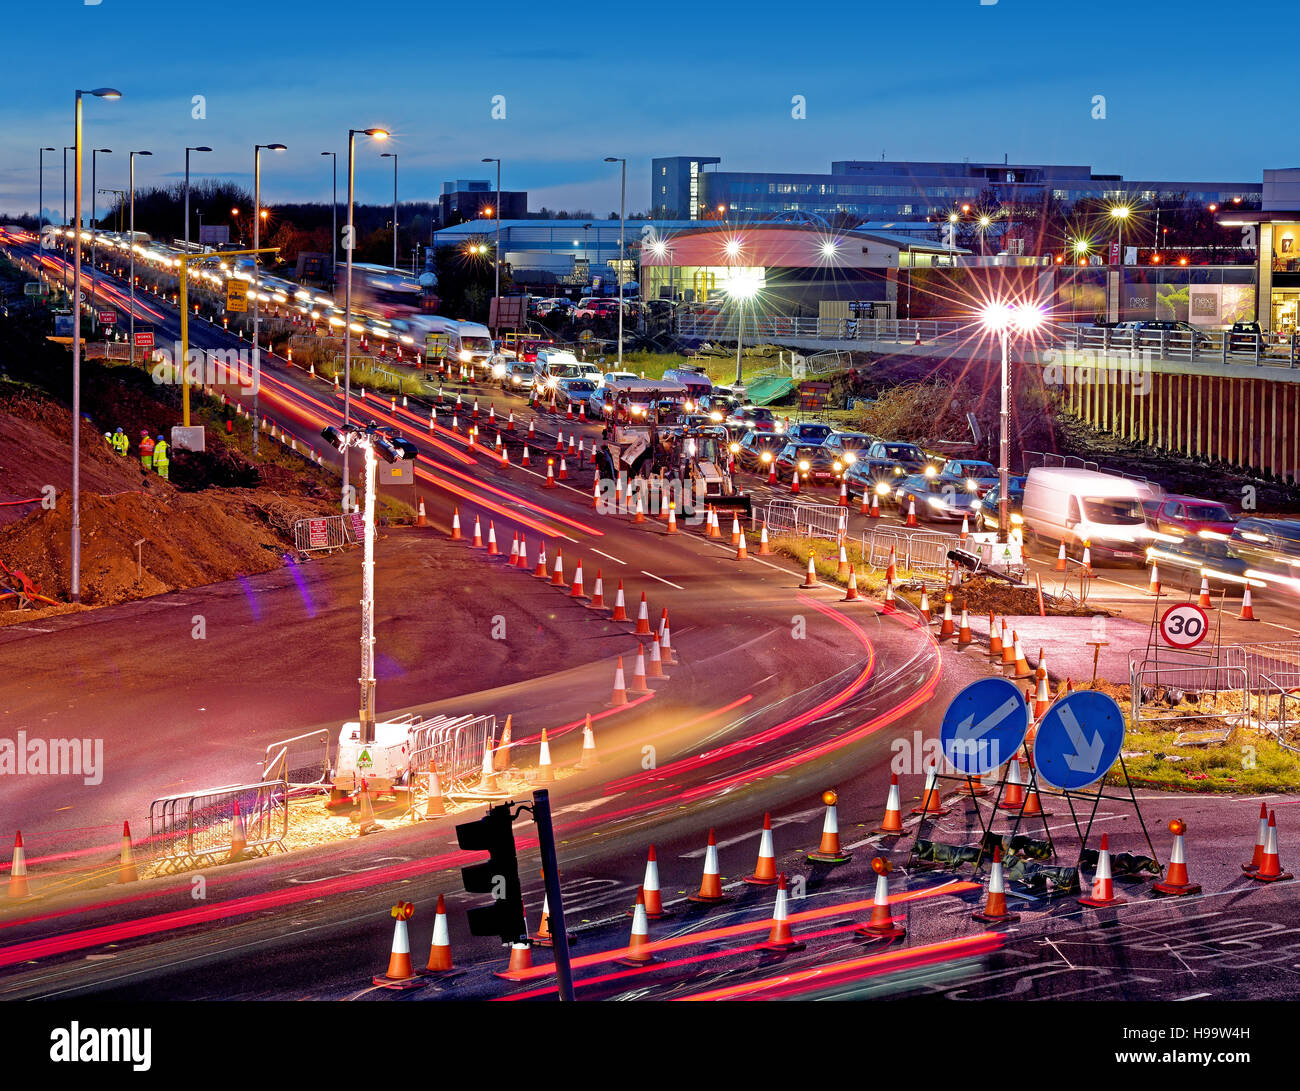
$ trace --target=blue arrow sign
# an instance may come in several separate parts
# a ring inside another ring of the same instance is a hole
[[[1013,682],[1002,678],[986,678],[967,686],[956,695],[946,710],[940,730],[940,740],[945,758],[957,773],[971,776],[987,775],[1015,755],[1024,741],[1028,727],[1028,709],[1024,696]]]
[[[1125,722],[1122,710],[1110,696],[1094,691],[1079,691],[1067,695],[1053,704],[1040,722],[1034,742],[1034,758],[1038,775],[1046,784],[1064,790],[1075,790],[1092,784],[1104,777],[1119,756],[1124,736]]]

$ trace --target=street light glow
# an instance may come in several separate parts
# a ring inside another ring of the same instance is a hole
[[[1132,210],[1129,206],[1123,205],[1118,205],[1110,208],[1110,215],[1122,221],[1127,219]]]
[[[724,248],[728,257],[734,257],[739,254],[741,247],[739,240],[735,239],[730,239],[725,244]]]
[[[1046,318],[1038,307],[1025,304],[1015,305],[995,301],[988,304],[981,310],[981,324],[987,330],[994,332],[1015,329],[1021,332],[1031,332],[1041,326]]]
[[[728,279],[724,285],[724,290],[729,297],[742,301],[753,298],[760,291],[760,285],[756,277],[746,275],[738,275]]]

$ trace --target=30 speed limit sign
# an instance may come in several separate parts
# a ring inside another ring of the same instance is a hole
[[[1195,603],[1181,603],[1168,608],[1160,619],[1159,628],[1161,638],[1171,646],[1184,649],[1194,647],[1206,637],[1209,627],[1207,613]]]

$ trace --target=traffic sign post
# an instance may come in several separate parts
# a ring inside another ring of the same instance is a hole
[[[1183,602],[1169,607],[1160,618],[1158,630],[1160,638],[1171,647],[1183,650],[1193,648],[1201,642],[1209,632],[1209,620],[1205,610],[1195,603]]]
[[[987,775],[1007,761],[1020,750],[1028,730],[1029,716],[1025,697],[1014,683],[1004,678],[993,677],[979,680],[958,693],[946,710],[940,729],[940,740],[945,758],[956,772],[966,777]]]

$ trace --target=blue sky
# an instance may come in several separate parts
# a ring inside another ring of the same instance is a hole
[[[482,156],[503,158],[503,188],[530,190],[530,204],[617,210],[618,173],[604,155],[628,157],[630,212],[649,204],[649,158],[660,154],[720,155],[723,169],[827,171],[831,160],[876,158],[1080,163],[1133,179],[1258,181],[1263,168],[1296,165],[1285,118],[1294,90],[1289,4],[1249,0],[1227,7],[1202,0],[1143,4],[1046,0],[840,0],[806,5],[681,3],[572,5],[502,0],[475,6],[397,0],[198,4],[105,0],[98,4],[52,1],[9,6],[0,113],[0,210],[36,210],[37,147],[70,144],[73,88],[116,85],[126,96],[118,102],[87,101],[85,144],[115,149],[100,161],[100,186],[124,187],[129,149],[150,149],[153,159],[137,159],[137,187],[181,177],[184,145],[210,144],[216,151],[192,159],[193,170],[250,182],[253,143],[284,142],[288,152],[263,158],[263,200],[330,200],[330,163],[321,150],[345,151],[347,129],[381,124],[395,133],[386,146],[358,143],[357,197],[373,204],[391,200],[392,164],[379,151],[398,151],[400,199],[434,199],[443,179],[490,176]],[[46,209],[62,207],[61,151],[46,157]],[[807,98],[807,119],[790,117],[794,94]],[[1092,118],[1094,95],[1105,95],[1106,120]],[[495,95],[505,95],[505,120],[490,116]],[[192,118],[195,95],[205,96],[206,118]]]

